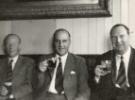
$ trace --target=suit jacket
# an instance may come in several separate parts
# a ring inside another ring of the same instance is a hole
[[[69,52],[66,62],[64,72],[64,83],[63,81],[64,91],[66,96],[68,100],[89,100],[90,93],[90,89],[89,89],[87,80],[88,78],[87,68],[85,62],[86,61],[82,58],[74,55],[70,53]],[[39,72],[38,83],[38,90],[37,88],[38,93],[35,94],[37,99],[35,100],[45,100],[46,97],[45,97],[49,87],[51,81],[51,77],[49,77],[49,75],[53,76],[53,71],[54,69],[50,70],[43,72],[45,73]],[[55,55],[51,54],[47,58],[52,57]],[[42,57],[44,58],[41,60],[45,60],[46,58],[46,57]],[[72,74],[72,71],[76,72],[74,73],[76,74]]]
[[[115,84],[116,80],[116,66],[115,55],[115,51],[113,50],[107,52],[100,56],[97,61],[97,65],[100,64],[101,60],[111,60],[112,62],[112,68],[111,73],[107,74],[108,75],[103,76],[100,78],[100,82],[97,84],[96,85],[96,89],[95,89],[98,96],[99,96],[100,100],[133,100],[131,99],[127,99],[133,97],[135,100],[134,96],[135,98],[135,49],[131,48],[131,53],[129,61],[128,70],[128,78],[130,86],[130,87],[127,91],[121,90],[123,89],[116,88]]]
[[[32,100],[32,86],[31,82],[32,78],[32,72],[34,64],[33,60],[32,59],[21,56],[19,56],[17,61],[13,70],[12,83],[13,83],[12,90],[13,90],[12,92],[15,96],[16,100]],[[8,59],[7,56],[6,58],[1,59],[0,62],[0,83],[4,83],[2,82],[6,81],[7,77]]]

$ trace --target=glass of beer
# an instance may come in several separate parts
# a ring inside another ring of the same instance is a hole
[[[101,65],[104,67],[102,68],[104,72],[110,73],[111,71],[112,65],[112,61],[110,60],[102,60],[101,63]]]

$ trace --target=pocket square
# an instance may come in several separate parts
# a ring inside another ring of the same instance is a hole
[[[70,73],[71,75],[75,75],[76,73],[76,72],[72,70]]]

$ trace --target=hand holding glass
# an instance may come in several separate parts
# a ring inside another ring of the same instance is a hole
[[[102,68],[101,69],[106,73],[110,73],[111,71],[111,67],[112,63],[111,60],[102,60],[101,62]]]
[[[55,67],[55,62],[51,59],[47,59],[47,60],[40,62],[39,67],[39,68],[41,72],[45,72],[47,69],[51,69]]]

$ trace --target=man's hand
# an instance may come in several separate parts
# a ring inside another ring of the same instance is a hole
[[[39,65],[39,69],[41,72],[45,72],[47,69],[48,65],[48,61],[46,60],[42,62],[41,61]]]
[[[97,65],[95,69],[95,75],[98,76],[106,76],[104,75],[108,74],[108,72],[103,70],[103,69],[107,67],[101,65]]]
[[[9,97],[10,100],[13,100],[15,98],[13,94],[10,94]]]
[[[98,83],[100,79],[101,76],[105,76],[107,74],[111,72],[109,71],[104,71],[104,67],[105,68],[107,67],[103,65],[97,65],[95,69],[95,76],[96,74],[95,79],[97,83]]]
[[[6,96],[8,94],[8,90],[7,87],[3,86],[0,86],[0,95],[2,96]]]

